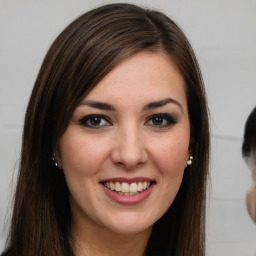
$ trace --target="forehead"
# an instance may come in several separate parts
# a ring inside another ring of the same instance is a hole
[[[165,53],[159,52],[140,52],[126,59],[118,65],[101,80],[85,99],[96,100],[111,101],[127,101],[131,100],[133,101],[138,100],[142,102],[158,98],[162,99],[164,97],[172,97],[179,101],[181,104],[186,105],[186,97],[183,78],[171,57]]]

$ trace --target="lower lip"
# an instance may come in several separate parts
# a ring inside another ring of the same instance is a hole
[[[109,189],[103,185],[102,184],[103,189],[105,192],[111,199],[120,204],[127,205],[131,205],[140,203],[147,199],[150,195],[155,185],[156,184],[152,184],[148,189],[143,191],[136,195],[121,195],[116,192]]]

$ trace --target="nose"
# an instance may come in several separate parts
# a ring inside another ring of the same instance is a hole
[[[124,129],[120,129],[115,139],[114,146],[111,153],[111,158],[114,163],[122,166],[129,170],[130,170],[134,169],[139,165],[145,164],[148,159],[148,157],[143,138],[142,134],[139,132],[139,128],[137,127],[127,127]]]

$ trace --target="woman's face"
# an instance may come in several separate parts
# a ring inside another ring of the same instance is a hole
[[[61,138],[57,157],[65,175],[70,194],[70,204],[73,224],[78,227],[84,226],[110,231],[121,234],[133,234],[150,229],[155,222],[165,213],[172,203],[180,187],[186,162],[189,156],[190,126],[183,80],[175,65],[167,55],[163,53],[141,52],[125,60],[111,71],[90,93],[75,110],[66,131]]]

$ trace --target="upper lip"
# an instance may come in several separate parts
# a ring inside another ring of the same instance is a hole
[[[142,182],[146,181],[150,182],[154,182],[155,181],[151,178],[145,177],[135,177],[131,178],[121,177],[115,177],[113,178],[108,178],[100,181],[100,183],[111,182],[125,182],[129,184],[133,183],[134,182]]]

